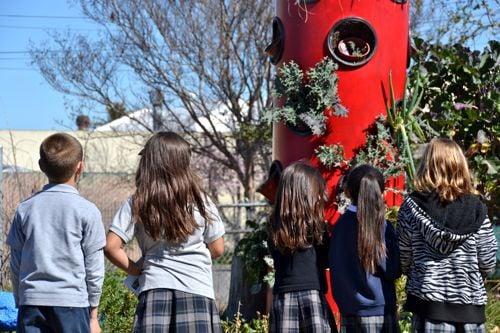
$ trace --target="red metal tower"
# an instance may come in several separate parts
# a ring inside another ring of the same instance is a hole
[[[409,5],[406,0],[276,0],[276,16],[273,22],[273,41],[267,50],[274,65],[279,66],[292,60],[304,70],[309,69],[325,57],[332,57],[338,64],[338,89],[341,102],[349,111],[348,117],[330,117],[327,122],[327,129],[325,135],[319,137],[293,129],[282,123],[275,123],[273,127],[273,157],[275,161],[271,167],[269,179],[259,190],[269,199],[273,201],[280,170],[296,160],[306,159],[319,168],[319,163],[315,155],[315,149],[322,144],[343,144],[346,159],[352,158],[356,151],[365,144],[367,128],[374,123],[378,115],[386,115],[386,108],[389,102],[389,75],[391,75],[396,100],[403,99],[407,65],[409,60]],[[360,58],[348,58],[339,53],[339,40],[351,40],[360,41],[366,45],[365,54]],[[341,170],[332,171],[320,168],[331,192],[335,194],[338,181],[341,176]],[[394,194],[386,197],[388,205],[400,204],[401,196]],[[335,206],[326,212],[329,223],[334,223],[337,215]],[[394,188],[402,188],[404,180],[400,177],[389,181]]]
[[[339,80],[338,89],[341,102],[349,111],[348,117],[332,117],[328,119],[326,134],[320,137],[298,132],[282,123],[275,123],[273,129],[273,159],[279,162],[283,168],[296,160],[307,159],[314,165],[319,165],[314,153],[319,144],[343,144],[346,159],[352,158],[356,150],[365,144],[367,127],[371,126],[379,115],[385,115],[389,96],[389,77],[391,73],[396,100],[403,98],[407,64],[409,57],[409,6],[405,0],[276,0],[276,16],[273,22],[273,42],[268,48],[271,60],[277,67],[292,60],[305,70],[312,67],[325,57],[331,57],[340,65],[337,73]],[[367,54],[361,59],[347,59],[340,54],[334,40],[351,40],[356,38],[369,45]],[[321,169],[332,193],[335,191],[341,172]],[[262,191],[269,199],[273,201],[275,179],[271,178]],[[397,203],[401,200],[396,194],[388,198],[388,205]],[[392,187],[402,187],[402,179],[392,179]],[[327,214],[332,223],[337,212],[330,210]],[[272,171],[280,168],[277,164],[272,167]]]

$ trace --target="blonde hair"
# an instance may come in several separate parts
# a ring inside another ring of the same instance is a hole
[[[430,141],[426,148],[414,181],[415,189],[422,192],[437,192],[441,201],[453,201],[462,195],[469,194],[477,194],[474,188],[466,159],[460,147],[452,140],[445,138],[435,138]]]

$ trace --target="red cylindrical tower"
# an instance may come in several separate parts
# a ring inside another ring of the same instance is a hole
[[[296,160],[309,159],[315,165],[319,165],[314,152],[320,144],[343,144],[346,159],[352,158],[355,152],[365,144],[367,128],[372,125],[378,116],[386,114],[386,108],[389,102],[389,78],[391,74],[396,101],[403,97],[409,51],[409,7],[405,0],[276,0],[276,16],[273,22],[273,42],[268,51],[271,55],[271,61],[278,66],[293,60],[304,70],[309,69],[325,57],[331,57],[339,64],[338,75],[338,89],[341,102],[349,111],[348,117],[329,117],[325,135],[319,137],[298,132],[281,123],[275,123],[273,129],[273,159],[285,167]],[[369,54],[360,61],[346,59],[339,56],[334,40],[351,40],[355,38],[365,41],[369,46]],[[334,192],[341,172],[322,169],[323,175],[327,179],[329,188]],[[330,223],[334,220],[335,210],[328,212]],[[401,198],[389,197],[389,204],[393,204]],[[401,187],[402,180],[398,179],[392,181]],[[266,194],[272,198],[272,189]]]
[[[403,99],[407,65],[409,60],[409,4],[404,0],[276,0],[276,16],[273,22],[273,42],[267,49],[273,63],[278,66],[293,60],[305,71],[314,66],[325,57],[332,57],[338,64],[338,90],[341,103],[350,111],[347,117],[328,117],[325,135],[317,136],[306,133],[301,133],[283,123],[275,123],[273,127],[273,159],[277,162],[272,166],[268,182],[261,187],[261,192],[272,201],[277,180],[273,175],[278,175],[280,167],[285,167],[295,161],[306,159],[320,168],[331,192],[334,193],[342,171],[321,168],[315,155],[315,149],[321,144],[339,144],[343,146],[346,159],[351,159],[357,150],[364,146],[366,139],[366,132],[379,115],[385,115],[390,99],[389,77],[391,76],[395,99]],[[339,40],[361,42],[367,44],[365,56],[355,59],[344,58],[339,53]],[[393,205],[402,201],[399,194],[386,197],[388,204]],[[402,188],[403,178],[390,179],[391,187]],[[330,223],[334,223],[337,209],[333,208],[326,213]],[[284,101],[274,101],[279,104]]]

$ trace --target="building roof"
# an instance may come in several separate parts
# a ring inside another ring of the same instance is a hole
[[[139,133],[122,135],[115,132],[100,132],[70,131],[65,132],[77,138],[84,148],[84,154],[85,169],[87,172],[106,173],[134,173],[138,162],[138,153],[148,136],[147,133]],[[39,156],[39,148],[42,141],[50,135],[56,133],[56,131],[29,131],[25,130],[17,131],[0,130],[0,145],[3,151],[3,166],[9,166],[9,170],[36,171],[40,171],[38,164]]]
[[[163,126],[162,130],[168,130],[180,132],[187,128],[192,131],[199,132],[203,132],[202,127],[210,131],[214,129],[219,132],[226,132],[230,131],[231,125],[231,118],[230,114],[222,103],[218,103],[214,107],[210,117],[199,117],[199,124],[194,122],[185,109],[179,108],[173,110],[174,114],[161,109],[157,111],[160,122]],[[146,108],[142,108],[103,125],[96,127],[94,131],[101,132],[108,132],[112,131],[119,132],[130,132],[134,133],[143,132],[151,132],[153,129],[153,113],[152,109]],[[180,120],[183,124],[184,129],[177,125]]]

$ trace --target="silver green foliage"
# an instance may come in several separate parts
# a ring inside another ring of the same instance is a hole
[[[354,157],[350,162],[350,167],[363,164],[370,164],[380,169],[384,175],[385,178],[399,175],[403,173],[407,162],[404,157],[397,153],[398,149],[392,137],[391,133],[384,116],[379,116],[370,129],[366,139],[366,144]]]
[[[344,167],[351,168],[361,164],[370,164],[380,169],[383,173],[385,177],[400,175],[404,172],[404,168],[407,162],[404,156],[397,154],[398,149],[391,135],[390,129],[384,116],[379,116],[374,123],[369,129],[365,144],[356,154],[351,160],[345,159],[344,152],[344,148],[341,144],[325,145],[320,146],[316,149],[315,153],[322,165],[329,169],[341,168]]]
[[[347,116],[348,112],[346,108],[341,105],[337,88],[338,78],[336,74],[337,64],[332,60],[328,58],[324,58],[308,71],[305,74],[296,62],[291,61],[283,65],[279,70],[275,78],[273,96],[277,99],[284,99],[283,106],[269,108],[264,117],[266,121],[270,123],[282,121],[291,126],[297,126],[304,123],[311,131],[315,135],[322,135],[326,128],[326,122],[327,118],[325,110],[336,116]]]
[[[318,147],[315,152],[318,158],[323,165],[330,169],[335,168],[341,167],[345,163],[344,150],[343,146],[339,144],[334,144],[332,145],[323,145]]]

